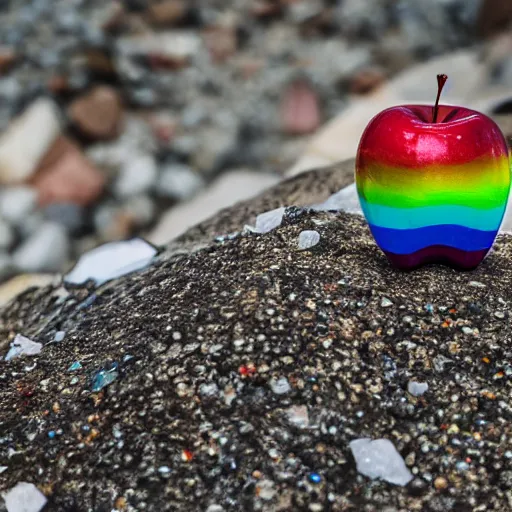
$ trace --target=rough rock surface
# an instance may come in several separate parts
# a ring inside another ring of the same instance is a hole
[[[318,169],[284,181],[255,197],[219,211],[216,215],[192,228],[183,235],[172,241],[168,246],[168,250],[177,250],[183,247],[194,247],[205,244],[216,237],[241,231],[244,225],[254,223],[257,215],[284,206],[291,206],[306,207],[323,201],[333,194],[354,181],[354,160],[348,160],[327,168]]]
[[[94,290],[88,287],[31,289],[2,311],[0,318],[0,354],[5,355],[16,332],[44,345],[40,355],[0,362],[0,495],[21,481],[35,484],[48,498],[47,511],[228,511],[232,510],[297,511],[412,511],[510,510],[511,504],[512,466],[510,389],[512,345],[509,317],[512,283],[512,238],[500,235],[492,255],[476,270],[465,274],[437,265],[406,274],[392,269],[374,244],[362,218],[343,213],[316,213],[289,207],[280,228],[263,236],[250,233],[210,241],[205,248],[179,254],[165,251],[152,267]],[[312,183],[325,190],[330,179],[344,180],[339,169],[323,182],[321,172],[302,175],[231,211],[192,232],[188,241],[205,243],[206,233],[239,231],[246,218],[289,201],[295,195],[298,202],[323,200],[308,188]],[[348,444],[357,438],[390,439],[415,478],[404,487],[359,475]],[[296,241],[302,230],[318,230],[322,241],[310,251],[298,251]],[[406,392],[410,379],[428,383],[428,391],[419,398]]]

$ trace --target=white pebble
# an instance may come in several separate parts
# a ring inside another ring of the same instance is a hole
[[[140,238],[135,238],[131,240],[108,243],[91,250],[81,256],[74,268],[65,276],[64,280],[69,283],[80,284],[92,279],[98,286],[110,280],[147,267],[151,262],[156,254],[157,250],[150,244]]]
[[[40,512],[45,507],[47,500],[43,493],[32,483],[20,482],[18,484],[3,495],[7,512]]]
[[[358,472],[372,479],[380,478],[392,484],[404,486],[413,479],[413,475],[407,467],[402,457],[395,447],[392,442],[387,439],[372,440],[368,438],[362,438],[350,442],[349,446],[355,459]]]
[[[65,337],[66,332],[64,331],[57,331],[54,337],[54,341],[57,342],[61,342]]]
[[[256,221],[256,225],[254,231],[257,233],[267,233],[280,226],[282,221],[283,216],[285,212],[285,207],[281,207],[258,215]]]
[[[26,186],[17,186],[15,187],[5,188],[0,195],[0,215],[9,222],[15,225],[22,223],[27,216],[35,209],[37,201],[37,192],[34,188]]]
[[[298,241],[298,248],[301,250],[305,250],[311,248],[315,246],[319,243],[320,239],[320,235],[317,231],[311,230],[305,230],[300,233]]]
[[[62,225],[51,222],[45,222],[39,229],[17,248],[13,255],[13,261],[20,270],[27,272],[56,272],[60,271],[68,259],[70,250],[70,243],[65,229]]]
[[[362,215],[363,213],[360,204],[356,184],[354,183],[344,188],[332,195],[325,201],[322,203],[314,205],[311,208],[317,211],[326,211],[343,210],[349,213]]]
[[[119,197],[126,197],[131,196],[145,192],[151,188],[157,179],[157,165],[153,156],[148,154],[141,154],[135,156],[129,160],[122,170],[114,186],[114,192]]]
[[[410,394],[416,397],[422,396],[427,390],[428,392],[429,387],[427,383],[417,382],[412,380],[408,382],[408,384],[407,389]]]
[[[6,362],[7,361],[14,359],[23,355],[27,355],[29,356],[36,355],[40,353],[43,347],[41,343],[35,342],[24,336],[17,334],[13,341],[11,343],[11,347],[5,358]]]

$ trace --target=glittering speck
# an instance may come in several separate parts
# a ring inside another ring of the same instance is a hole
[[[182,460],[185,462],[190,462],[193,458],[193,454],[190,450],[186,450],[186,449],[182,451]]]
[[[114,370],[109,371],[101,370],[95,375],[93,380],[92,389],[93,392],[97,392],[101,390],[110,384],[115,381],[118,376],[118,372]]]
[[[81,363],[78,361],[74,361],[76,362],[72,363],[68,369],[68,371],[75,371],[81,369],[82,367]]]
[[[168,466],[161,466],[158,468],[158,472],[161,476],[166,478],[170,476],[171,470],[172,469]]]
[[[57,331],[54,337],[54,341],[56,342],[60,342],[65,338],[66,332],[64,331]]]
[[[318,484],[321,482],[322,478],[318,473],[311,473],[308,475],[308,479],[311,483]]]

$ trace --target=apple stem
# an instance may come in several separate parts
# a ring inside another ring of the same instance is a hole
[[[448,78],[448,76],[444,74],[438,74],[437,77],[438,87],[438,91],[435,105],[433,111],[433,123],[437,123],[438,114],[439,106],[439,102],[442,91]]]

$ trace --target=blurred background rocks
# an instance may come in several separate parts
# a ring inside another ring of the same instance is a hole
[[[200,0],[0,0],[0,281],[23,272],[56,272],[64,270],[83,252],[101,243],[143,234],[156,243],[164,243],[215,211],[277,182],[299,157],[313,134],[327,121],[343,113],[354,97],[364,99],[391,81],[397,74],[421,61],[469,47],[485,61],[488,80],[512,89],[512,36],[509,32],[512,10],[507,2],[488,0]]]

